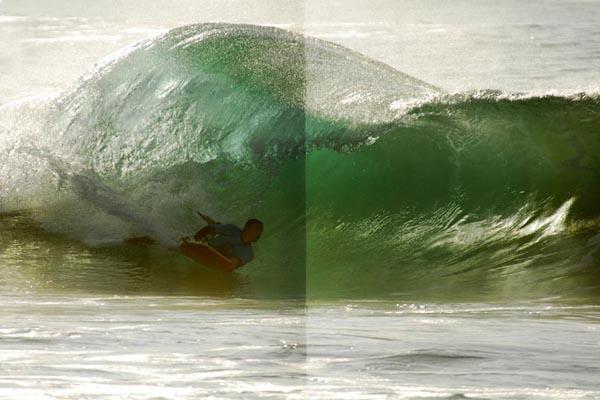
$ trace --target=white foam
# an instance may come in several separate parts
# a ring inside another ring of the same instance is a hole
[[[0,16],[0,23],[6,23],[19,22],[27,20],[27,17],[19,16]],[[0,2],[1,4],[1,0]]]

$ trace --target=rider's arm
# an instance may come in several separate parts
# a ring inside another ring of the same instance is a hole
[[[206,221],[207,224],[211,225],[215,224],[219,224],[219,222],[202,213],[198,211],[198,215],[205,221]]]
[[[200,241],[204,239],[209,235],[235,235],[240,230],[234,226],[236,225],[228,224],[214,223],[216,224],[210,224],[206,226],[197,232],[194,237],[196,241]]]
[[[195,241],[199,241],[203,240],[206,236],[210,235],[214,235],[215,231],[213,225],[208,225],[200,229],[194,236]]]

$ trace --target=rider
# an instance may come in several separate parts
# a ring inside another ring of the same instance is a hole
[[[198,212],[201,218],[205,220],[208,225],[198,231],[193,238],[197,241],[206,241],[209,245],[234,262],[239,267],[250,262],[253,258],[253,254],[252,243],[256,242],[260,237],[263,231],[263,225],[261,221],[257,219],[249,219],[245,224],[243,230],[233,224],[222,224],[216,221],[204,214]]]

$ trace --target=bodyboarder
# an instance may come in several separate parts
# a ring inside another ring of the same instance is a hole
[[[228,272],[238,268],[250,262],[254,258],[252,244],[259,239],[263,231],[263,225],[261,221],[257,219],[249,219],[245,224],[243,230],[233,224],[222,224],[218,222],[206,215],[198,212],[198,215],[208,224],[194,235],[195,242],[207,243],[209,249],[215,250],[230,262],[211,262],[212,259],[203,262],[207,247],[203,244],[190,243],[190,237],[182,238],[181,250],[189,257],[204,264],[210,264],[220,269]]]

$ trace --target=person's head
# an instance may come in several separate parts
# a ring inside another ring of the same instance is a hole
[[[256,242],[260,237],[263,231],[263,225],[261,221],[257,219],[249,219],[246,223],[242,231],[242,240],[247,243]]]

